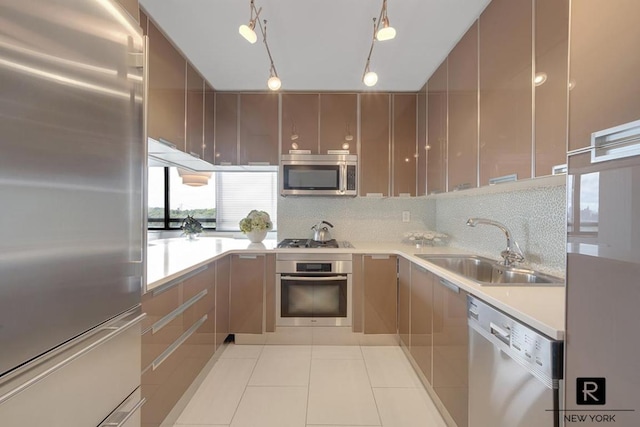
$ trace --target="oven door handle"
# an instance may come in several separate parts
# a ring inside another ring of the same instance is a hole
[[[347,280],[347,275],[329,276],[321,276],[317,277],[307,276],[299,276],[281,275],[281,279],[289,280],[302,281],[342,281]]]

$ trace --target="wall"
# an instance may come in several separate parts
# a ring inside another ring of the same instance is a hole
[[[425,198],[374,198],[360,197],[356,198],[316,197],[280,197],[278,203],[278,238],[299,238],[312,237],[311,227],[320,220],[325,220],[333,224],[335,228],[330,229],[332,237],[339,240],[360,241],[390,241],[397,242],[401,241],[405,232],[414,230],[435,229],[435,203],[427,202]],[[402,211],[410,211],[411,221],[407,223],[402,222]]]
[[[535,268],[558,275],[564,276],[565,265],[566,203],[565,175],[562,175],[491,186],[432,196],[436,202],[436,222],[438,231],[451,235],[450,245],[469,250],[481,255],[496,259],[500,258],[500,252],[507,246],[504,234],[497,228],[485,225],[479,225],[474,228],[466,226],[467,219],[471,217],[481,217],[495,220],[504,224],[509,228],[525,255],[527,263]]]
[[[278,209],[278,237],[312,237],[311,225],[323,219],[333,224],[332,237],[342,240],[359,241],[400,242],[407,231],[430,229],[446,233],[451,237],[449,246],[458,247],[491,258],[500,259],[500,252],[507,246],[504,234],[495,227],[480,225],[474,228],[465,225],[469,217],[482,217],[499,221],[507,226],[525,254],[527,264],[537,269],[556,275],[564,276],[565,262],[566,206],[565,175],[528,180],[417,198],[325,198],[297,197],[279,198]],[[412,221],[404,224],[401,220],[403,211],[410,211]]]

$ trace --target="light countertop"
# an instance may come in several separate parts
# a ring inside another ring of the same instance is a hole
[[[304,252],[370,254],[396,254],[409,260],[456,284],[462,289],[507,313],[554,339],[564,339],[565,288],[557,286],[483,286],[415,256],[415,254],[463,254],[469,251],[447,246],[443,246],[415,248],[414,246],[395,242],[351,242],[354,248],[336,249],[305,249]],[[261,243],[255,244],[246,239],[202,237],[194,241],[181,238],[154,240],[149,243],[147,255],[147,290],[151,290],[230,253],[301,253],[301,249],[276,249],[277,240],[266,240]]]

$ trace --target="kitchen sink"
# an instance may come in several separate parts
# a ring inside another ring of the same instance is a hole
[[[564,286],[564,280],[560,278],[541,273],[537,271],[515,266],[506,267],[493,260],[483,257],[467,255],[438,255],[416,254],[416,256],[453,272],[484,286],[509,285],[523,285]]]

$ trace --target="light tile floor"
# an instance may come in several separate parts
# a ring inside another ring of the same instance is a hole
[[[399,347],[296,345],[238,345],[230,344],[224,351],[180,416],[174,427],[317,427],[375,426],[394,427],[446,427],[445,423]]]

